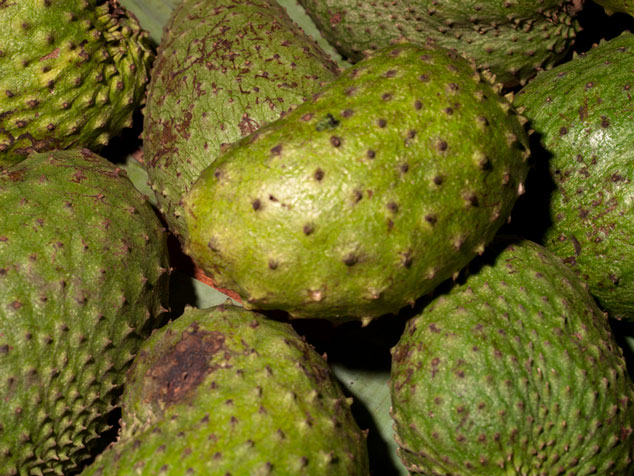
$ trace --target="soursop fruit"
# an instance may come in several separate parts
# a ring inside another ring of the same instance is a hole
[[[634,245],[631,238],[634,233],[634,128],[634,108],[631,71],[634,66],[634,35],[627,32],[550,71],[541,73],[516,96],[515,103],[531,121],[530,125],[536,132],[546,153],[541,159],[549,171],[541,182],[535,178],[535,198],[552,188],[552,193],[544,195],[551,221],[542,238],[543,244],[563,260],[588,284],[589,290],[612,317],[634,319]]]
[[[270,320],[261,315],[228,304],[204,310],[188,308],[183,315],[155,333],[144,344],[129,373],[123,398],[121,438],[97,458],[81,475],[152,475],[161,474],[177,476],[188,474],[215,475],[316,475],[365,476],[369,474],[365,433],[359,430],[350,411],[350,401],[346,399],[323,358],[286,323]]]
[[[345,57],[352,61],[359,61],[365,52],[379,49],[388,45],[392,41],[403,37],[414,42],[452,48],[472,58],[481,67],[490,70],[500,82],[509,87],[524,83],[539,70],[549,68],[565,57],[573,42],[579,27],[576,17],[583,1],[575,0],[549,0],[537,2],[525,0],[502,1],[496,0],[483,0],[467,2],[456,0],[395,0],[391,1],[333,0],[299,0],[326,39]]]
[[[279,120],[264,127],[228,148],[202,175],[184,199],[187,228],[186,252],[222,287],[239,292],[247,309],[282,309],[297,317],[324,317],[334,320],[353,318],[367,319],[400,309],[451,276],[481,252],[507,218],[518,194],[522,192],[528,154],[526,134],[509,102],[498,95],[488,81],[474,70],[474,66],[450,50],[404,44],[390,47],[348,69],[315,96]]]
[[[412,474],[477,476],[484,475],[581,475],[630,476],[634,467],[634,385],[628,374],[622,352],[612,336],[608,322],[580,281],[558,258],[541,246],[529,241],[503,243],[490,249],[470,274],[447,292],[439,295],[417,316],[408,321],[401,339],[393,349],[391,384],[392,408],[399,455]]]
[[[136,19],[114,0],[21,0],[0,2],[0,123],[0,169],[22,160],[31,152],[76,147],[86,147],[97,151],[124,128],[131,126],[133,113],[145,99],[145,88],[149,78],[149,68],[153,55],[146,33],[139,25]]]
[[[125,372],[142,341],[160,321],[168,285],[166,233],[147,199],[136,190],[123,171],[85,149],[35,153],[20,163],[0,172],[0,402],[0,473],[4,475],[69,475],[88,457],[100,433],[108,428],[108,416],[117,404]]]
[[[275,119],[316,92],[322,84],[336,77],[339,68],[322,49],[298,27],[274,0],[226,0],[208,1],[184,0],[173,12],[166,27],[152,71],[144,122],[143,147],[145,165],[161,211],[173,232],[180,237],[184,231],[184,221],[181,200],[202,171],[214,161],[224,147],[251,133],[265,123]]]

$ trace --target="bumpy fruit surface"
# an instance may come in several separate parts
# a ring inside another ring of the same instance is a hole
[[[336,65],[320,47],[297,26],[274,0],[222,0],[211,2],[184,0],[173,12],[166,27],[152,73],[144,124],[144,158],[150,181],[163,215],[174,233],[181,236],[185,230],[181,200],[202,171],[214,161],[223,147],[236,141],[257,129],[264,123],[272,121],[314,93],[323,82],[334,78],[338,69]]]
[[[108,428],[107,416],[117,404],[125,372],[142,341],[157,322],[167,290],[167,250],[164,230],[146,198],[139,193],[121,170],[87,150],[70,150],[35,154],[0,173],[0,400],[0,473],[4,476],[41,474],[68,475],[88,456],[99,434]]]
[[[513,109],[467,61],[448,50],[401,44],[387,49],[349,69],[310,100],[276,122],[267,125],[228,149],[214,164],[205,171],[184,200],[188,230],[187,252],[223,287],[239,292],[246,308],[283,309],[298,317],[369,318],[395,311],[432,289],[481,252],[508,216],[526,175],[526,136]]]
[[[515,104],[521,108],[540,138],[545,154],[541,158],[549,172],[540,184],[536,178],[535,190],[546,194],[551,223],[543,237],[544,245],[565,261],[588,285],[590,291],[613,317],[634,319],[634,202],[634,103],[632,99],[634,55],[634,35],[625,32],[619,37],[601,45],[550,71],[540,74],[516,96]]]
[[[124,396],[122,434],[120,440],[99,456],[94,464],[85,470],[83,475],[129,475],[133,467],[138,475],[183,475],[187,474],[216,475],[335,475],[366,476],[369,472],[365,435],[358,428],[351,414],[348,401],[335,381],[325,361],[287,323],[277,322],[229,304],[204,310],[190,308],[180,317],[152,335],[142,348],[129,373]]]
[[[578,279],[556,256],[534,242],[523,241],[492,248],[465,279],[444,294],[438,296],[417,316],[409,321],[401,339],[393,350],[391,385],[393,414],[400,456],[412,474],[437,475],[460,474],[464,476],[593,474],[629,476],[634,466],[634,386],[628,374],[622,352],[614,340],[608,322]]]
[[[506,87],[523,83],[539,70],[550,67],[563,58],[573,42],[578,26],[575,17],[581,2],[566,0],[547,0],[538,2],[523,0],[508,1],[488,0],[466,2],[459,0],[400,0],[388,1],[338,0],[300,0],[327,40],[346,57],[353,61],[359,61],[364,51],[380,49],[394,40],[404,37],[411,41],[426,44],[433,43],[446,48],[454,48],[472,58],[479,66],[491,70]]]
[[[152,54],[146,33],[140,27],[136,19],[114,0],[21,0],[0,2],[0,169],[22,160],[29,152],[76,147],[86,147],[96,151],[124,128],[132,125],[132,114],[143,102]]]

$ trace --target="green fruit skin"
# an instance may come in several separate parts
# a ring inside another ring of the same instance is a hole
[[[132,125],[132,114],[145,100],[145,88],[149,78],[149,67],[153,56],[146,32],[142,30],[136,19],[115,1],[109,0],[18,0],[0,4],[0,167],[5,168],[24,159],[30,152],[77,147],[86,147],[97,151],[124,128]]]
[[[181,238],[184,232],[184,215],[181,200],[203,170],[213,162],[224,147],[251,133],[263,124],[274,120],[316,92],[322,84],[335,78],[339,68],[326,53],[291,20],[284,9],[273,0],[220,0],[212,2],[185,0],[174,10],[166,27],[152,71],[144,122],[144,158],[150,182],[161,210],[172,232]]]
[[[510,2],[492,1],[468,2],[453,0],[396,0],[388,2],[370,2],[358,0],[299,0],[324,36],[343,56],[352,61],[359,61],[365,52],[380,49],[400,38],[422,44],[435,44],[442,47],[455,49],[471,58],[482,68],[488,69],[507,87],[523,84],[540,70],[549,68],[563,59],[572,44],[579,26],[575,18],[579,5],[579,1],[559,0],[540,1],[538,6],[532,1],[522,0]]]
[[[365,433],[359,430],[349,409],[350,402],[345,397],[323,358],[286,323],[274,321],[252,312],[228,304],[208,309],[187,308],[183,315],[152,335],[144,345],[128,374],[124,397],[121,438],[84,471],[81,475],[129,475],[132,467],[138,475],[179,475],[190,474],[219,475],[335,475],[348,476],[369,474]]]
[[[622,352],[614,340],[607,320],[576,276],[556,257],[539,245],[529,241],[503,243],[485,255],[473,272],[447,292],[436,297],[420,314],[409,321],[400,341],[394,348],[391,379],[392,409],[400,456],[412,474],[437,475],[536,475],[591,474],[627,476],[632,474],[634,451],[634,386],[628,374]]]
[[[634,34],[624,34],[550,71],[540,74],[516,95],[515,104],[529,120],[546,153],[541,159],[548,170],[547,176],[535,186],[545,196],[551,223],[542,237],[544,245],[567,263],[588,286],[590,292],[612,317],[634,320],[634,249],[631,238],[634,231],[634,189],[632,185],[634,178],[634,135],[632,125],[634,121],[634,104],[632,97],[631,65],[634,60]]]
[[[185,251],[223,287],[238,291],[246,308],[287,310],[295,317],[321,317],[334,320],[365,319],[397,311],[455,273],[484,248],[508,216],[527,172],[526,135],[510,105],[463,59],[447,50],[398,44],[350,68],[309,101],[231,147],[207,169],[184,199],[188,232]]]
[[[3,476],[44,474],[51,475],[68,475],[90,456],[99,435],[108,428],[108,415],[117,405],[125,372],[142,341],[157,324],[166,301],[168,260],[165,231],[145,196],[138,193],[123,171],[85,149],[33,154],[19,164],[0,172],[0,377],[0,472]]]

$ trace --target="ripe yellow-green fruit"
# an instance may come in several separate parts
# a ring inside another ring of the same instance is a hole
[[[132,115],[145,99],[145,88],[149,78],[149,67],[153,56],[146,31],[142,30],[136,19],[115,0],[18,0],[0,2],[0,170],[23,159],[31,152],[74,147],[87,147],[96,152],[124,128],[132,125]]]

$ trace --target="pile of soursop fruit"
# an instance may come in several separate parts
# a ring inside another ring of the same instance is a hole
[[[523,475],[632,475],[634,471],[634,265],[634,146],[634,4],[624,0],[459,1],[257,0],[0,0],[0,355],[0,476],[51,475]]]

